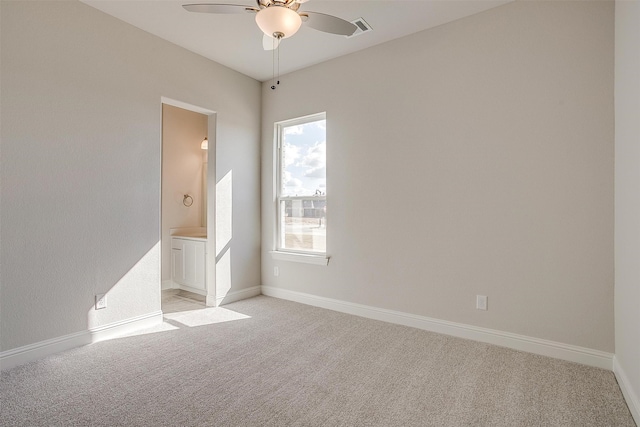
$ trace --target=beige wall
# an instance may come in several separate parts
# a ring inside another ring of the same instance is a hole
[[[517,2],[281,77],[281,86],[273,92],[263,83],[262,140],[263,223],[262,280],[264,285],[571,344],[613,353],[613,93],[614,3],[597,2]],[[267,252],[273,248],[273,122],[323,111],[327,112],[327,149],[328,251],[331,257],[328,267],[276,261]],[[489,295],[489,310],[485,312],[474,309],[476,294]],[[280,276],[272,275],[277,264]]]
[[[3,351],[120,322],[160,311],[161,103],[162,96],[216,112],[216,170],[234,170],[236,192],[243,194],[239,207],[233,211],[233,225],[239,229],[230,245],[240,247],[233,252],[233,267],[242,273],[232,276],[234,289],[260,285],[259,228],[259,163],[260,83],[254,80],[162,40],[76,1],[36,2],[2,1],[1,31],[2,42],[1,61],[2,155],[0,162],[2,208],[0,250],[1,278],[0,347]],[[93,311],[94,294],[108,292],[108,308]]]
[[[181,227],[201,227],[207,223],[203,218],[203,205],[206,201],[203,190],[203,164],[206,160],[207,152],[201,149],[201,141],[207,136],[208,120],[206,115],[169,105],[163,103],[162,135],[162,281],[171,280],[171,260],[170,229]],[[191,195],[194,203],[188,208],[183,202],[185,193]]]
[[[640,1],[617,1],[615,16],[615,147],[615,200],[615,335],[616,371],[628,404],[635,418],[636,422],[640,424],[640,221],[640,56]]]

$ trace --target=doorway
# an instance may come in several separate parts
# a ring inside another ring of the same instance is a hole
[[[215,199],[215,185],[209,185],[209,163],[211,158],[215,163],[215,112],[166,98],[162,98],[162,162],[161,193],[161,253],[162,309],[164,313],[205,308],[207,300],[215,300],[215,275],[215,263],[209,262],[207,254],[212,252],[208,250],[211,229],[213,235],[214,221],[209,212],[213,211],[211,202]]]

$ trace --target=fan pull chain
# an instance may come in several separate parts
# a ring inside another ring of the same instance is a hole
[[[280,73],[280,48],[279,48],[281,40],[285,34],[279,33],[274,33],[273,41],[272,60],[272,85],[270,89],[275,90],[280,83],[279,77]]]
[[[276,45],[276,39],[272,37],[272,48],[273,46],[272,53],[272,84],[271,89],[274,90],[276,89],[275,82],[275,59],[276,51],[275,53]]]

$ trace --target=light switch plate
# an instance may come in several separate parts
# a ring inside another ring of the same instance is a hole
[[[107,307],[107,298],[106,294],[97,294],[95,297],[95,308],[96,310],[103,309]]]
[[[477,295],[476,308],[479,310],[485,310],[485,312],[488,308],[488,297],[483,295]]]

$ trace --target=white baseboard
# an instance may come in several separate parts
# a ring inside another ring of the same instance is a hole
[[[176,289],[179,287],[173,280],[169,279],[170,280],[166,280],[162,281],[161,286],[161,290],[165,290]]]
[[[172,280],[164,280],[161,284],[161,289],[162,291],[175,289],[188,291],[189,292],[195,293],[199,295],[206,296],[206,290],[191,287],[186,285],[182,285]]]
[[[609,370],[613,370],[613,354],[596,350],[552,341],[469,325],[379,308],[322,297],[268,286],[262,286],[262,294],[288,300],[381,321],[407,326],[453,336],[492,344],[513,349],[583,364]]]
[[[205,296],[207,295],[207,291],[202,289],[190,287],[191,286],[180,284],[172,280],[166,280],[162,281],[161,288],[162,291],[169,290],[174,290],[174,289],[187,291],[193,293],[200,295]]]
[[[261,294],[262,292],[261,286],[255,286],[250,288],[249,288],[227,293],[225,296],[220,296],[215,299],[215,306],[218,306],[249,298],[257,296]]]
[[[0,353],[0,366],[2,370],[8,369],[51,355],[91,343],[91,334],[87,331],[75,333],[35,343],[9,350]]]
[[[2,370],[8,369],[39,359],[81,346],[117,337],[140,329],[154,326],[162,322],[162,312],[160,311],[109,324],[96,328],[35,343],[6,351],[0,352],[0,366]]]
[[[143,329],[157,326],[163,322],[163,315],[162,311],[158,311],[131,318],[90,329],[91,343],[94,343],[114,338]]]
[[[637,393],[633,389],[629,380],[624,370],[620,365],[616,357],[613,358],[613,371],[631,413],[637,425],[640,425],[640,399]]]
[[[174,289],[178,289],[186,291],[200,295],[205,296],[207,295],[207,291],[202,289],[195,288],[185,285],[177,284],[176,282]]]

